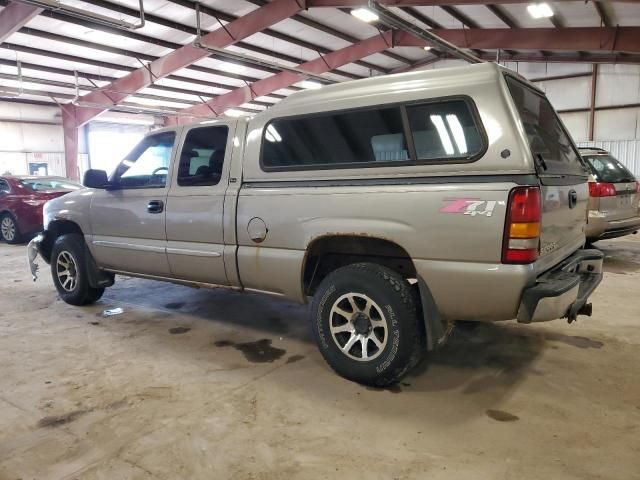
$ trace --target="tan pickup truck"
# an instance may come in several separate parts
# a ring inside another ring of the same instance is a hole
[[[490,63],[457,68],[414,72],[343,83],[293,95],[253,118],[223,118],[151,132],[108,177],[104,171],[88,170],[84,182],[88,188],[45,204],[45,231],[29,246],[31,260],[39,253],[51,267],[53,280],[61,297],[72,305],[84,305],[98,300],[116,273],[203,287],[221,287],[274,294],[302,304],[312,300],[311,323],[321,353],[338,374],[365,384],[387,385],[400,379],[425,351],[440,344],[448,323],[458,320],[491,321],[515,319],[524,323],[590,314],[589,295],[602,279],[602,253],[584,249],[588,198],[587,173],[570,136],[542,92],[512,72]]]

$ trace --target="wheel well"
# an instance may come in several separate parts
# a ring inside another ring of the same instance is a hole
[[[46,231],[46,235],[40,246],[41,254],[46,260],[50,260],[53,245],[58,237],[65,234],[76,233],[83,235],[81,228],[74,222],[67,220],[54,220],[49,223]]]
[[[407,278],[416,278],[416,271],[410,256],[406,250],[397,244],[388,240],[372,237],[352,235],[341,235],[337,236],[327,236],[316,239],[308,246],[303,272],[304,291],[306,295],[313,295],[321,281],[330,273],[338,268],[351,264],[363,262],[370,262],[388,267]]]

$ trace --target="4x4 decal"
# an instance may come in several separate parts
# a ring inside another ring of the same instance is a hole
[[[479,215],[483,215],[487,217],[491,217],[496,206],[496,205],[505,206],[505,201],[488,200],[484,200],[477,198],[445,198],[446,205],[439,209],[439,213],[455,213],[473,216]]]

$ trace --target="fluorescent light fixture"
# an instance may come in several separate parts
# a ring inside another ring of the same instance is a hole
[[[433,48],[431,46],[427,45],[428,46],[424,46],[423,48],[425,51],[429,51]]]
[[[246,67],[242,65],[234,63],[226,62],[222,62],[220,65],[220,69],[232,73],[236,73],[236,74],[244,72],[246,69]]]
[[[357,9],[352,9],[350,13],[355,17],[364,22],[371,23],[376,21],[380,18],[376,13],[366,8],[355,8]]]
[[[539,3],[534,3],[527,6],[527,9],[530,15],[535,19],[553,17],[554,13],[550,6],[544,2]]]
[[[318,82],[309,80],[305,80],[300,83],[300,87],[307,89],[318,89],[322,88],[322,84]]]
[[[229,109],[224,112],[225,117],[226,116],[231,117],[239,117],[244,115],[245,114],[241,111],[234,109]]]

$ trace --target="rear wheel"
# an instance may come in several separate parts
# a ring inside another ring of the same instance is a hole
[[[350,380],[373,386],[386,386],[397,382],[419,361],[423,352],[423,328],[418,316],[415,295],[406,279],[392,270],[375,264],[361,263],[338,268],[322,281],[314,298],[312,310],[312,322],[314,334],[321,353],[329,365],[340,375]]]
[[[90,286],[87,273],[86,256],[84,241],[80,234],[66,234],[57,238],[52,249],[51,264],[52,278],[60,297],[67,303],[78,306],[90,304],[100,299],[104,292],[104,288],[94,288]]]
[[[20,243],[22,239],[21,235],[16,222],[13,216],[9,212],[2,215],[0,222],[0,234],[5,242],[12,244]]]

